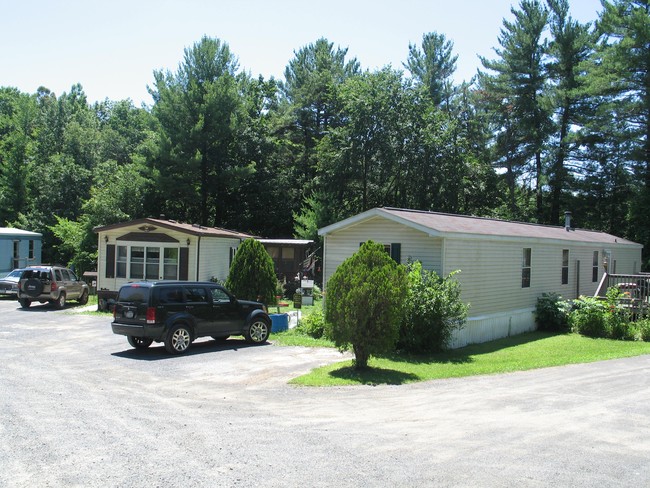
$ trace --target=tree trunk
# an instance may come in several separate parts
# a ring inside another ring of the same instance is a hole
[[[535,154],[536,164],[536,197],[537,215],[537,219],[538,223],[544,223],[543,215],[542,196],[542,184],[541,180],[542,174],[542,170],[541,153],[538,149]]]
[[[354,366],[356,370],[368,369],[369,354],[363,346],[354,343],[353,347],[353,351],[355,355]]]
[[[566,173],[564,165],[567,151],[567,140],[570,116],[570,110],[567,104],[564,105],[561,118],[560,137],[558,151],[553,167],[553,178],[551,182],[552,195],[552,199],[550,220],[550,224],[555,225],[560,225],[560,201],[562,192],[566,183]]]

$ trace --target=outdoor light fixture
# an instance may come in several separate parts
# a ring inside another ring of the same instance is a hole
[[[190,244],[190,238],[187,238],[186,242],[188,247]]]
[[[109,239],[107,235],[105,235],[104,238],[105,242],[108,242]]]

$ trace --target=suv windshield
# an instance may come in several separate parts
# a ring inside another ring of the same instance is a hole
[[[125,286],[120,289],[119,294],[117,300],[120,302],[135,302],[144,303],[148,302],[150,291],[150,287],[130,286]]]

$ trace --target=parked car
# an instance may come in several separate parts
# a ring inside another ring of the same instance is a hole
[[[271,329],[271,321],[264,304],[258,302],[239,300],[218,284],[210,282],[172,282],[168,281],[150,282],[143,281],[124,285],[120,288],[113,310],[112,331],[116,334],[125,335],[130,345],[137,349],[145,349],[155,341],[164,343],[166,350],[172,354],[180,354],[186,352],[194,340],[199,337],[211,337],[216,340],[224,340],[233,335],[243,335],[247,342],[257,344],[267,342]]]
[[[0,296],[8,296],[17,297],[18,289],[18,283],[20,279],[23,269],[15,269],[0,279]]]
[[[35,301],[42,303],[49,302],[59,309],[63,308],[68,300],[74,300],[83,305],[87,303],[89,294],[89,287],[83,280],[79,280],[75,273],[71,270],[62,266],[40,265],[38,266],[31,266],[23,270],[18,287],[18,299],[21,306],[26,309]]]

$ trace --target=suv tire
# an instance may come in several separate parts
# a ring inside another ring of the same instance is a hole
[[[53,303],[55,307],[55,308],[59,309],[59,310],[64,308],[65,306],[66,300],[66,296],[65,292],[61,292],[58,297]]]
[[[22,298],[18,300],[22,308],[29,308],[31,304],[31,300],[26,298]]]
[[[246,329],[245,334],[245,338],[246,342],[251,343],[260,344],[266,342],[269,336],[270,330],[270,326],[264,319],[258,318],[252,321]]]
[[[34,278],[29,278],[25,283],[25,293],[30,296],[34,297],[38,297],[43,291],[43,284],[40,279]]]
[[[87,290],[85,290],[81,293],[83,294],[78,298],[77,303],[81,305],[83,305],[87,304],[89,296],[89,294]]]
[[[128,341],[131,346],[136,349],[142,350],[146,349],[153,343],[153,339],[147,338],[137,337],[131,336],[127,336]]]
[[[172,326],[168,333],[164,342],[167,351],[172,354],[181,354],[186,352],[190,346],[192,341],[192,336],[190,328],[184,324],[178,324],[173,326]]]

